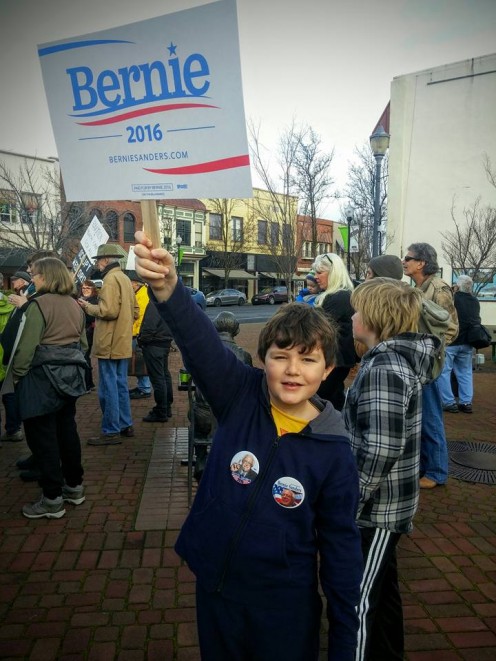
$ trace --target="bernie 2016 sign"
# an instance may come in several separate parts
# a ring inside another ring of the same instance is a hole
[[[68,200],[165,199],[208,197],[233,198],[251,197],[252,191],[241,82],[237,21],[235,0],[221,1],[153,19],[60,42],[40,46],[38,52]]]

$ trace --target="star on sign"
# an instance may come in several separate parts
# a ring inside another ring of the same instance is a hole
[[[170,56],[175,55],[176,55],[176,51],[177,45],[174,45],[171,40],[170,46],[167,47],[169,51]]]

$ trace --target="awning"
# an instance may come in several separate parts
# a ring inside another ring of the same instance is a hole
[[[280,278],[277,273],[271,272],[260,272],[259,275],[272,279],[274,279],[279,280]]]
[[[228,279],[251,280],[255,280],[259,278],[255,275],[251,274],[246,271],[237,269],[234,269],[229,271]],[[219,278],[225,278],[225,269],[211,269],[203,268],[203,272],[207,274],[212,275]]]

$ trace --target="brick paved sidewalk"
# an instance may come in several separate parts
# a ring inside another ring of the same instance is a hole
[[[59,520],[27,520],[20,513],[22,505],[38,497],[39,486],[21,482],[14,462],[28,452],[25,443],[4,443],[0,451],[0,659],[52,660],[57,659],[199,661],[195,622],[193,576],[174,554],[173,545],[187,510],[186,468],[180,464],[187,451],[187,403],[185,393],[174,392],[173,420],[165,424],[147,424],[140,421],[151,406],[150,400],[132,401],[137,437],[123,440],[122,445],[99,448],[85,445],[84,439],[99,433],[100,415],[96,393],[85,396],[78,404],[78,422],[83,444],[87,501],[78,507],[67,505],[67,515]],[[405,608],[407,661],[496,660],[496,543],[495,488],[451,479],[446,487],[423,494],[414,533],[401,541],[399,562]],[[475,376],[474,415],[456,414],[446,418],[448,439],[495,442],[496,420],[494,401],[496,366],[487,363]],[[254,354],[260,325],[243,325],[238,341]],[[181,362],[178,352],[171,354],[173,381]]]

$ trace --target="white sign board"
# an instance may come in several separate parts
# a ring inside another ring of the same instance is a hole
[[[241,81],[237,17],[235,0],[222,1],[116,28],[40,46],[38,52],[68,201],[130,199],[243,198],[252,196],[252,191]]]
[[[84,234],[81,240],[81,245],[85,252],[90,257],[95,255],[99,246],[108,242],[109,236],[105,229],[96,216],[94,216],[90,224]]]
[[[88,278],[91,273],[94,269],[94,257],[97,251],[99,245],[106,244],[110,237],[96,216],[94,216],[88,228],[81,239],[81,247],[72,264],[75,275],[75,279],[81,284],[84,280]]]

